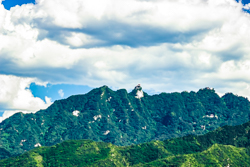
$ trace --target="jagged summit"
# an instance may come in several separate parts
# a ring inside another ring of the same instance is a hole
[[[142,88],[140,84],[139,84],[136,86],[135,87],[131,93],[133,94],[135,98],[142,99],[140,98],[144,97],[144,91],[143,93]]]
[[[135,88],[137,90],[136,95],[135,97],[139,99],[143,97],[144,97],[144,93],[143,93],[142,88],[139,83]]]
[[[142,90],[142,88],[140,84],[139,84],[133,89],[138,90]]]
[[[158,95],[147,95],[142,89],[141,85],[138,84],[129,94],[126,89],[121,89],[114,91],[106,86],[94,89],[85,94],[71,96],[66,99],[55,101],[49,108],[30,114],[24,114],[18,113],[0,123],[0,157],[13,156],[34,148],[38,143],[43,146],[48,146],[56,144],[68,139],[89,139],[108,142],[118,145],[127,145],[140,143],[158,139],[159,140],[168,139],[174,137],[178,137],[189,134],[203,134],[224,125],[237,125],[249,121],[250,109],[250,103],[247,99],[230,94],[220,97],[211,89],[203,89],[197,92],[167,93],[162,93]],[[1,148],[8,152],[4,154]]]

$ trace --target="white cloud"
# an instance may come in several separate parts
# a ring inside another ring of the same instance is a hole
[[[0,118],[0,122],[1,122],[6,119],[17,113],[21,112],[26,114],[27,113],[35,113],[35,112],[20,110],[6,110],[6,112],[5,110],[3,114]]]
[[[1,119],[3,120],[3,119],[7,118],[17,112],[32,113],[33,113],[41,109],[45,109],[46,108],[50,105],[52,104],[51,99],[47,97],[45,97],[46,102],[45,102],[41,99],[37,97],[34,97],[29,89],[28,89],[31,82],[35,82],[35,83],[41,84],[41,82],[36,82],[37,80],[38,79],[30,78],[23,78],[10,75],[0,75],[0,86],[1,84],[0,93],[0,106],[1,110],[5,110],[5,111]]]
[[[62,99],[63,96],[64,98],[64,93],[62,89],[61,88],[58,92],[58,93]]]
[[[179,0],[171,0],[167,1],[159,0],[153,1],[125,0],[105,0],[101,1],[75,0],[68,1],[64,0],[38,0],[36,5],[31,4],[13,7],[10,11],[4,10],[1,4],[0,9],[0,62],[2,67],[0,73],[27,77],[38,78],[42,81],[57,83],[83,84],[93,87],[104,85],[115,87],[133,88],[137,83],[141,83],[144,89],[153,90],[157,92],[166,91],[196,90],[203,87],[210,86],[223,93],[229,91],[250,97],[250,91],[243,91],[249,83],[250,77],[248,67],[250,56],[250,16],[242,11],[242,8],[248,9],[249,5],[243,5],[232,0],[191,0],[187,1]],[[19,101],[10,106],[16,105],[20,107],[28,105]],[[39,107],[44,105],[39,99],[35,101]],[[27,85],[31,81],[26,79],[22,81]],[[28,97],[32,99],[29,93],[24,90]],[[63,96],[63,90],[60,95]]]

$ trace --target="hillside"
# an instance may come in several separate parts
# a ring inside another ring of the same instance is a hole
[[[0,123],[0,157],[1,159],[20,154],[39,146],[52,146],[65,140],[74,139],[90,139],[96,141],[100,141],[109,142],[116,145],[124,146],[157,140],[162,140],[184,136],[190,134],[204,134],[224,125],[237,125],[249,121],[250,109],[250,102],[245,98],[228,93],[221,98],[216,94],[214,89],[207,88],[201,89],[197,92],[165,93],[151,96],[142,91],[142,87],[138,86],[129,94],[125,89],[114,91],[105,86],[94,89],[87,94],[72,96],[66,99],[56,101],[49,107],[34,114],[28,114],[18,113]]]
[[[38,147],[15,158],[11,158],[0,161],[1,166],[42,166],[46,167],[53,166],[97,166],[167,166],[245,166],[250,166],[250,154],[249,149],[250,143],[249,138],[250,122],[239,126],[232,127],[230,126],[223,127],[204,135],[196,136],[190,136],[162,141],[154,141],[137,145],[125,146],[116,146],[110,143],[98,142],[87,140],[68,140],[54,146],[48,147]]]

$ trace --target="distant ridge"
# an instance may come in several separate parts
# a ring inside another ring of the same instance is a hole
[[[250,103],[246,98],[227,93],[221,98],[216,94],[214,89],[208,88],[201,89],[197,92],[165,93],[151,96],[144,92],[141,85],[137,85],[133,91],[129,93],[124,89],[114,91],[105,86],[91,90],[89,93],[82,95],[75,95],[65,99],[56,101],[49,107],[45,110],[41,110],[34,114],[28,114],[18,113],[0,123],[0,149],[0,158],[18,155],[39,146],[52,146],[65,140],[74,139],[90,139],[96,141],[110,142],[116,145],[126,145],[137,144],[154,140],[162,140],[184,136],[190,134],[204,134],[217,128],[226,125],[238,125],[249,121],[250,111]]]

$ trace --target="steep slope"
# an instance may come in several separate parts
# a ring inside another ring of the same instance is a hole
[[[236,96],[230,93],[226,94],[221,98],[216,94],[214,90],[209,88],[201,89],[198,92],[166,93],[150,96],[141,90],[143,89],[138,85],[130,94],[124,89],[113,91],[106,86],[95,89],[84,95],[75,95],[63,100],[55,101],[48,109],[40,111],[34,114],[26,114],[18,113],[0,123],[0,154],[0,158],[4,158],[17,155],[34,148],[40,145],[45,146],[50,146],[69,139],[91,139],[95,141],[100,141],[109,142],[118,145],[125,145],[136,144],[153,140],[162,140],[192,134],[203,134],[224,125],[237,125],[249,121],[250,107],[249,101],[245,98]]]
[[[23,154],[15,158],[11,158],[0,161],[0,166],[42,166],[46,167],[53,166],[97,166],[167,166],[250,166],[250,143],[249,139],[250,135],[248,132],[250,128],[250,122],[239,126],[226,126],[204,135],[196,136],[190,136],[162,141],[154,141],[137,145],[125,146],[116,146],[110,143],[98,142],[87,140],[68,140],[51,147],[39,147]]]

